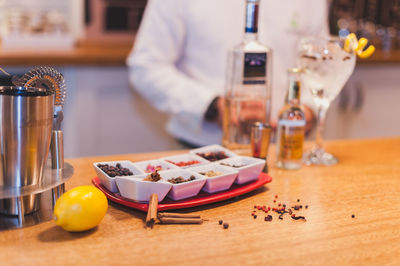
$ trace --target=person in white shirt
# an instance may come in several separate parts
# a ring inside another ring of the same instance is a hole
[[[240,42],[244,34],[245,8],[246,0],[149,0],[132,51],[127,60],[129,68],[130,81],[135,89],[155,107],[161,111],[169,113],[170,120],[166,123],[168,132],[180,140],[195,146],[221,143],[222,135],[218,117],[209,119],[209,114],[216,105],[218,113],[222,115],[223,99],[224,91],[225,75],[228,51]],[[295,51],[298,40],[303,36],[312,35],[323,35],[328,33],[328,5],[326,0],[261,0],[259,19],[259,40],[271,48],[273,52],[272,73],[272,112],[271,121],[276,121],[279,109],[283,106],[287,85],[287,69],[295,66]],[[302,90],[302,102],[311,102],[308,90]],[[307,115],[311,121],[312,114],[309,109]]]

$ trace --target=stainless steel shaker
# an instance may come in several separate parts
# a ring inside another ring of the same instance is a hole
[[[50,144],[53,119],[54,99],[54,93],[53,91],[36,88],[16,87],[11,86],[7,87],[0,87],[0,175],[0,186],[22,187],[25,186],[37,185],[41,180],[48,156]],[[0,212],[6,214],[17,215],[18,211],[16,198],[0,199]],[[23,197],[24,209],[24,214],[32,212],[36,209],[39,194],[34,194]]]

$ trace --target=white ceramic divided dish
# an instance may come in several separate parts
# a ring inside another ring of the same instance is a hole
[[[161,159],[154,159],[156,160],[151,160],[136,162],[132,164],[142,171],[142,173],[149,173],[151,172],[146,172],[146,167],[149,165],[156,166],[160,166],[163,168],[158,172],[172,169],[176,169],[180,168],[175,165],[167,162]]]
[[[224,152],[225,154],[228,158],[232,157],[237,156],[236,153],[233,152],[219,145],[214,144],[214,145],[203,146],[203,147],[191,150],[188,152],[199,156],[205,159],[203,156],[199,155],[199,153],[214,152]],[[210,160],[207,159],[209,162]]]
[[[172,184],[162,179],[156,182],[146,181],[142,180],[149,174],[143,174],[131,177],[116,177],[116,183],[119,189],[121,196],[125,198],[140,202],[147,202],[150,200],[150,196],[154,193],[156,193],[158,197],[158,202],[162,201],[171,189]]]
[[[230,188],[238,175],[238,171],[230,167],[224,166],[217,163],[211,163],[206,165],[202,165],[195,167],[190,168],[190,170],[198,173],[210,171],[210,170],[222,172],[223,174],[218,176],[210,177],[205,176],[206,182],[202,190],[209,193],[213,193],[226,190]]]
[[[116,166],[117,163],[120,163],[122,167],[127,168],[135,175],[141,174],[143,173],[141,170],[134,166],[132,162],[128,160],[123,160],[121,161],[97,162],[93,163],[93,166],[99,179],[100,179],[100,183],[105,187],[111,192],[116,193],[114,192],[118,192],[118,188],[115,181],[116,177],[111,177],[109,176],[96,165],[101,164],[107,164],[111,166]]]
[[[189,153],[183,154],[178,155],[170,156],[162,158],[163,160],[171,163],[181,168],[186,168],[193,167],[207,163],[209,163],[210,162],[202,157],[201,157],[194,154]],[[184,162],[189,162],[191,161],[198,161],[198,163],[193,164],[185,166],[181,166],[175,164],[177,163]]]
[[[168,195],[168,197],[174,200],[179,200],[195,196],[199,193],[201,189],[204,185],[206,181],[205,177],[197,173],[187,169],[177,169],[161,172],[160,174],[164,180],[168,182],[167,180],[171,178],[175,178],[181,176],[185,179],[189,179],[193,175],[196,179],[191,181],[175,184],[170,183],[172,187]]]
[[[238,170],[239,172],[237,179],[235,181],[236,184],[242,184],[255,180],[257,180],[265,164],[265,160],[257,158],[244,156],[238,156],[236,157],[228,158],[217,162],[220,164],[238,165],[236,166],[244,165],[240,167],[231,167],[234,169]]]

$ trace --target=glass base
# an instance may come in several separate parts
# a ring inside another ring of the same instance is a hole
[[[314,149],[310,152],[307,152],[303,158],[304,164],[309,165],[324,165],[328,166],[337,164],[338,163],[338,159],[331,154],[322,149]]]

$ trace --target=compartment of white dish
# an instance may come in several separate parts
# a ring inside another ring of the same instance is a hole
[[[174,184],[176,183],[170,183],[172,187],[168,195],[168,197],[174,200],[179,200],[195,196],[199,193],[201,189],[204,185],[206,181],[205,177],[197,173],[190,170],[184,169],[176,169],[172,170],[166,171],[159,173],[165,181],[170,182],[172,178],[182,177],[184,180],[190,180],[182,183]],[[194,180],[189,179],[193,176]]]
[[[244,156],[238,156],[222,160],[218,162],[221,165],[233,168],[239,172],[236,180],[235,181],[236,184],[241,184],[249,182],[257,179],[265,165],[265,160],[257,158]]]
[[[209,163],[209,161],[201,157],[194,154],[188,153],[184,154],[182,154],[160,158],[167,162],[171,163],[178,167],[183,168],[194,167],[202,164]],[[187,165],[182,165],[182,164],[186,164]]]
[[[219,145],[214,144],[214,145],[203,146],[203,147],[191,150],[188,152],[199,156],[211,162],[213,162],[236,156],[237,156],[235,153]],[[216,156],[211,156],[214,154]]]
[[[133,163],[134,165],[142,171],[142,173],[150,173],[155,171],[155,170],[159,171],[163,171],[172,169],[176,169],[180,168],[175,165],[170,163],[169,163],[164,160],[160,159],[156,159],[154,160],[150,160],[137,162]]]
[[[115,182],[115,177],[110,176],[97,166],[100,164],[102,165],[106,164],[110,166],[117,167],[115,166],[119,163],[124,168],[130,169],[128,170],[132,172],[132,175],[144,174],[141,170],[134,166],[132,162],[128,160],[124,160],[120,161],[98,162],[93,163],[93,166],[99,179],[100,179],[100,183],[105,187],[111,192],[115,193],[119,191]]]
[[[202,165],[195,167],[190,168],[190,170],[198,173],[206,177],[206,182],[202,190],[209,193],[213,193],[229,189],[232,185],[238,175],[238,170],[231,168],[232,167],[223,166],[217,163],[212,163],[210,164]]]
[[[158,197],[158,202],[162,201],[171,189],[172,184],[161,178],[160,180],[155,182],[151,181],[143,180],[152,173],[147,174],[143,174],[129,177],[116,177],[116,183],[122,197],[135,201],[142,202],[147,202],[150,200],[150,196],[154,193],[156,193]]]

